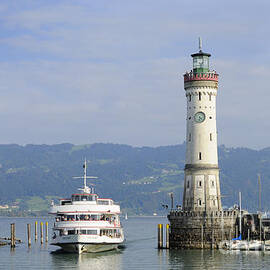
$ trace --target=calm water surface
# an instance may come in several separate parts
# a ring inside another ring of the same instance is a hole
[[[270,253],[254,252],[231,252],[209,251],[194,251],[190,250],[182,251],[156,250],[157,241],[156,236],[158,223],[166,224],[166,218],[153,217],[151,218],[131,218],[122,221],[127,239],[125,249],[118,251],[114,251],[96,254],[69,254],[61,253],[57,247],[52,246],[45,244],[35,243],[32,237],[32,247],[29,249],[26,242],[26,224],[31,223],[32,234],[35,221],[49,221],[50,227],[53,219],[47,218],[40,219],[28,218],[0,218],[0,237],[10,236],[10,223],[16,223],[16,237],[22,239],[23,243],[18,245],[13,252],[9,246],[0,247],[0,269],[102,269],[200,269],[270,269]]]

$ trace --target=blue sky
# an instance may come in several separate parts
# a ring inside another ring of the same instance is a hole
[[[85,144],[97,142],[109,142],[143,146],[155,146],[182,143],[185,139],[186,104],[182,74],[191,68],[192,63],[190,55],[198,50],[198,36],[203,37],[203,50],[212,54],[210,66],[220,74],[220,83],[217,108],[218,143],[228,146],[241,146],[259,149],[270,146],[269,139],[270,124],[269,95],[270,53],[269,16],[270,1],[234,1],[124,0],[75,1],[1,0],[0,5],[0,104],[1,125],[0,143],[37,144],[45,143],[50,144],[66,142],[77,144]]]

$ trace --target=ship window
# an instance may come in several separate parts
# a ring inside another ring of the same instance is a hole
[[[68,235],[74,235],[75,234],[75,230],[68,230]]]
[[[80,234],[87,234],[87,230],[80,230]]]
[[[75,196],[75,201],[80,201],[80,196],[78,195]]]
[[[97,221],[98,219],[98,215],[91,215],[91,220]]]
[[[98,200],[98,204],[101,205],[109,205],[109,200]]]
[[[87,234],[93,235],[97,235],[97,230],[87,230]]]
[[[67,218],[68,221],[74,221],[75,220],[75,216],[73,215],[68,215]]]

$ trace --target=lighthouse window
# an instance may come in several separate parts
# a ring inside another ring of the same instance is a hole
[[[202,204],[201,199],[198,199],[198,205],[201,206]]]
[[[209,95],[209,101],[211,101],[211,95]]]
[[[210,133],[210,141],[212,141],[212,133]]]
[[[200,151],[199,154],[199,160],[202,160],[202,155]]]
[[[191,141],[191,133],[189,133],[189,141]]]
[[[215,200],[213,200],[213,206],[215,206]]]
[[[189,95],[189,101],[191,101],[191,95]]]
[[[198,183],[198,187],[202,187],[202,181],[199,181]]]
[[[199,92],[199,100],[201,100],[201,92]]]
[[[187,181],[187,188],[189,188],[189,181]]]

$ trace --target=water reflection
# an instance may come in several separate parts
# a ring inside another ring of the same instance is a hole
[[[223,268],[234,269],[244,268],[249,269],[262,269],[266,262],[269,262],[270,254],[257,251],[257,252],[246,251],[242,252],[237,252],[233,251],[222,252],[218,250],[158,250],[159,264],[165,266],[166,266],[170,269],[225,269]]]
[[[65,253],[61,251],[51,252],[52,259],[52,263],[53,269],[57,269],[61,268],[66,269],[66,268],[71,269],[94,269],[98,270],[100,269],[104,270],[111,269],[122,269],[122,252],[118,250],[111,251],[98,253],[89,253],[77,254]]]

